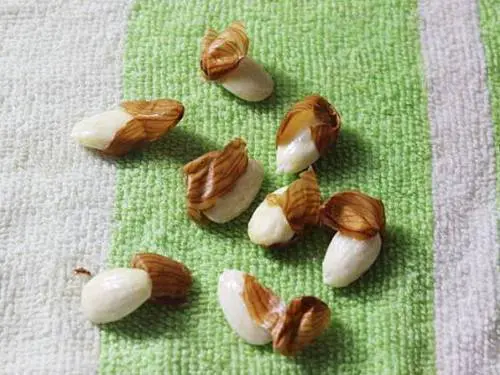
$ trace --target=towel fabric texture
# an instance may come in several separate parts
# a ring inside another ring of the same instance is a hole
[[[224,0],[215,1],[115,0],[111,1],[5,0],[0,6],[0,108],[4,121],[0,127],[0,344],[5,355],[0,356],[0,373],[11,374],[310,374],[493,374],[499,371],[497,310],[499,283],[497,274],[500,128],[500,2],[493,0],[470,0],[258,1]],[[332,235],[317,228],[289,249],[268,251],[250,243],[246,231],[250,216],[266,194],[293,181],[296,177],[275,174],[275,133],[284,114],[297,101],[314,92],[326,97],[342,114],[343,124],[337,145],[315,165],[323,199],[338,191],[355,189],[382,198],[386,208],[387,229],[379,259],[361,279],[345,289],[332,289],[322,283],[321,263]],[[259,347],[246,344],[232,332],[219,307],[216,294],[218,278],[223,269],[238,269],[252,274],[286,300],[309,294],[323,299],[332,310],[332,324],[322,337],[292,360],[273,352],[270,345]],[[192,270],[195,282],[187,304],[179,308],[146,304],[124,320],[97,328],[85,320],[78,307],[82,280],[71,273],[79,265],[96,273],[105,268],[127,266],[133,254],[140,251],[156,252],[179,260]],[[208,151],[219,149],[236,136],[246,139],[250,156],[263,163],[266,173],[262,189],[250,209],[229,224],[199,227],[187,218],[182,165]],[[109,160],[76,145],[68,136],[73,124],[81,118],[114,106],[121,100],[165,98],[179,99],[187,108],[183,120],[166,137],[119,160]],[[265,66],[275,81],[275,95],[261,103],[244,103],[217,85],[203,82],[199,70],[199,41],[208,25],[220,31],[234,20],[244,20],[250,40],[250,55]]]

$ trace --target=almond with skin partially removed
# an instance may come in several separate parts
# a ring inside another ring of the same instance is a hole
[[[147,272],[152,281],[151,302],[163,303],[174,302],[175,300],[184,301],[193,283],[191,272],[183,264],[172,259],[158,254],[150,253],[141,253],[134,255],[131,261],[131,268],[141,269]]]
[[[177,124],[183,118],[184,108],[180,102],[168,99],[145,101],[141,100],[123,102],[119,107],[93,116],[85,119],[76,124],[72,131],[71,136],[84,146],[99,150],[105,154],[116,156],[121,156],[146,143],[157,140]]]
[[[320,156],[326,153],[328,149],[337,139],[341,124],[341,119],[339,113],[330,104],[326,99],[318,95],[312,95],[295,104],[283,119],[276,135],[277,156],[277,171],[285,173],[295,173],[303,170],[318,160]]]
[[[318,224],[319,216],[319,210],[321,202],[319,187],[317,181],[314,171],[311,169],[300,174],[300,178],[288,186],[277,190],[273,193],[269,194],[261,204],[257,207],[250,220],[248,226],[248,234],[251,241],[256,244],[266,247],[280,247],[285,246],[302,234],[307,228]]]
[[[133,257],[131,263],[132,268],[117,268],[101,272],[90,280],[82,289],[81,302],[83,313],[88,319],[97,324],[113,322],[123,318],[137,309],[148,300],[155,303],[168,304],[177,304],[184,302],[192,284],[191,272],[182,264],[167,257],[151,253],[140,253]]]
[[[201,47],[202,51],[200,64],[202,72],[207,80],[214,81],[221,84],[225,89],[242,99],[253,102],[264,100],[273,93],[274,83],[270,75],[254,60],[247,56],[249,45],[249,40],[246,34],[244,26],[241,22],[233,22],[229,27],[220,34],[211,28],[207,30],[202,40]]]
[[[198,158],[184,166],[184,172],[187,177],[187,203],[189,217],[198,222],[203,222],[205,218],[217,223],[225,223],[237,217],[248,208],[260,189],[264,175],[264,170],[260,163],[248,157],[245,140],[238,138],[229,143],[223,150],[210,152]]]
[[[353,191],[335,194],[321,207],[320,214],[321,223],[326,226],[338,231],[334,236],[329,246],[323,262],[323,277],[325,284],[337,287],[344,287],[358,279],[374,263],[380,252],[382,241],[380,233],[384,230],[385,224],[384,206],[381,201],[362,193]]]
[[[330,311],[327,305],[315,297],[304,297],[296,298],[287,307],[283,302],[274,292],[260,284],[255,277],[240,271],[232,270],[225,270],[219,280],[218,294],[221,307],[228,322],[238,335],[248,342],[255,345],[264,345],[272,340],[274,350],[286,356],[291,356],[296,354],[325,331],[330,322]]]

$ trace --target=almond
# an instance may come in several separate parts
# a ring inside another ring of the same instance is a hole
[[[330,322],[330,311],[327,305],[316,297],[307,296],[294,299],[288,306],[271,290],[260,284],[256,278],[243,272],[234,270],[225,270],[219,280],[219,301],[227,321],[240,337],[253,345],[264,345],[271,341],[275,350],[283,355],[291,356],[296,354],[325,331]]]
[[[331,145],[336,141],[341,127],[341,119],[339,114],[333,106],[324,98],[318,95],[312,95],[305,98],[293,106],[282,121],[276,136],[277,158],[277,172],[292,173],[300,172],[318,160],[320,156],[326,153]]]
[[[184,172],[187,177],[187,197],[188,215],[197,222],[202,222],[208,219],[217,223],[225,223],[237,217],[248,208],[260,189],[264,175],[264,171],[260,163],[248,157],[245,140],[238,138],[232,141],[221,150],[217,151],[212,151],[192,161],[184,166]]]
[[[274,87],[274,83],[270,75],[254,60],[247,56],[249,45],[249,40],[246,34],[244,25],[240,22],[234,22],[225,30],[219,34],[214,30],[209,28],[206,32],[201,44],[202,51],[200,64],[202,72],[207,80],[218,82],[228,91],[242,99],[253,102],[264,100],[272,94]]]
[[[286,246],[303,234],[309,228],[318,224],[319,218],[319,210],[321,202],[319,187],[314,171],[311,169],[302,173],[298,179],[288,186],[280,189],[268,195],[264,201],[257,208],[251,218],[248,225],[248,234],[252,242],[265,247],[269,247],[273,248]]]
[[[180,102],[168,99],[147,101],[141,100],[123,102],[119,107],[82,120],[76,124],[71,134],[78,142],[87,147],[99,150],[105,154],[115,156],[121,156],[146,143],[154,141],[161,137],[177,124],[183,118],[184,108]]]
[[[385,215],[383,203],[379,200],[362,193],[354,191],[336,193],[320,208],[320,220],[323,225],[338,231],[334,236],[329,245],[323,263],[323,279],[325,284],[335,287],[345,287],[359,278],[370,268],[377,258],[380,252],[382,244],[381,234],[385,227]]]

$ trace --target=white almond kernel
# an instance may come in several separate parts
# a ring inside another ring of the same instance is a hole
[[[285,243],[292,239],[295,234],[290,226],[282,209],[279,205],[270,205],[267,199],[266,199],[257,207],[250,220],[248,226],[248,234],[251,241],[256,244],[263,246],[270,246],[281,243]],[[273,194],[280,195],[284,193],[288,187],[284,187],[275,191]]]
[[[369,269],[379,255],[381,247],[381,240],[380,233],[366,240],[358,240],[337,232],[330,243],[325,257],[323,263],[323,279],[325,284],[338,288],[347,286],[356,280]]]
[[[81,144],[86,147],[92,148],[100,150],[104,150],[110,145],[114,138],[116,133],[131,120],[133,119],[133,116],[121,108],[117,108],[84,119],[77,123],[72,130],[71,136]]]
[[[264,170],[260,162],[249,158],[246,171],[239,177],[231,191],[223,196],[217,199],[216,204],[209,209],[203,212],[206,217],[212,221],[218,223],[225,223],[235,218],[244,212],[250,205],[260,189],[264,176]]]
[[[277,173],[297,173],[308,168],[312,164],[319,159],[320,155],[312,138],[310,128],[305,128],[289,143],[285,145],[278,145],[276,154],[277,162]]]
[[[91,321],[97,324],[116,321],[128,315],[141,306],[144,302],[150,298],[152,290],[152,282],[147,272],[141,269],[117,268],[102,272],[90,280],[82,289],[81,302],[84,315]]]
[[[245,273],[235,270],[225,270],[221,275],[219,279],[218,290],[218,297],[220,305],[224,313],[226,320],[236,333],[243,339],[249,343],[255,345],[263,345],[273,341],[269,332],[255,323],[248,311],[242,296],[244,285],[244,277]]]
[[[248,56],[243,58],[235,69],[226,74],[221,78],[218,81],[224,88],[241,99],[252,102],[256,102],[261,101],[267,98],[272,94],[274,87],[274,83],[270,75],[265,71],[263,67],[254,60]]]

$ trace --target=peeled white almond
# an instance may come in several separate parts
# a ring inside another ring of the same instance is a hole
[[[117,268],[102,272],[90,280],[82,289],[81,302],[84,315],[91,321],[98,324],[116,321],[128,315],[141,306],[144,302],[150,298],[152,290],[152,282],[147,272],[141,269]]]
[[[263,345],[273,341],[269,332],[255,323],[248,311],[242,296],[244,285],[244,279],[245,273],[235,270],[225,270],[221,275],[219,279],[218,290],[218,297],[220,305],[224,313],[226,320],[236,333],[243,339],[249,343],[255,345]]]
[[[283,211],[279,205],[271,205],[267,199],[266,199],[257,207],[250,220],[248,226],[248,233],[250,240],[254,243],[265,247],[288,242],[295,234],[289,224]],[[275,191],[273,194],[280,195],[284,193],[288,187],[284,187]]]
[[[245,211],[251,204],[261,187],[264,176],[264,170],[260,162],[249,158],[246,170],[238,179],[230,192],[217,199],[216,204],[203,212],[206,217],[212,221],[218,223],[225,223],[235,218]]]
[[[267,98],[272,94],[274,87],[274,83],[270,75],[265,71],[263,67],[250,57],[247,56],[243,58],[235,69],[226,74],[221,78],[218,81],[224,88],[233,94],[246,101],[255,102],[261,101]]]
[[[277,173],[297,173],[307,168],[312,164],[319,159],[320,155],[312,138],[310,128],[305,128],[289,143],[285,145],[278,145],[276,157],[277,159]]]
[[[369,269],[379,255],[382,243],[380,233],[366,240],[358,240],[337,232],[330,243],[325,257],[323,263],[323,279],[325,284],[335,287],[345,287],[356,280]]]
[[[105,150],[110,144],[114,138],[116,133],[131,120],[133,119],[133,116],[120,107],[112,110],[104,112],[82,120],[75,125],[72,131],[71,136],[84,146],[100,150]]]

